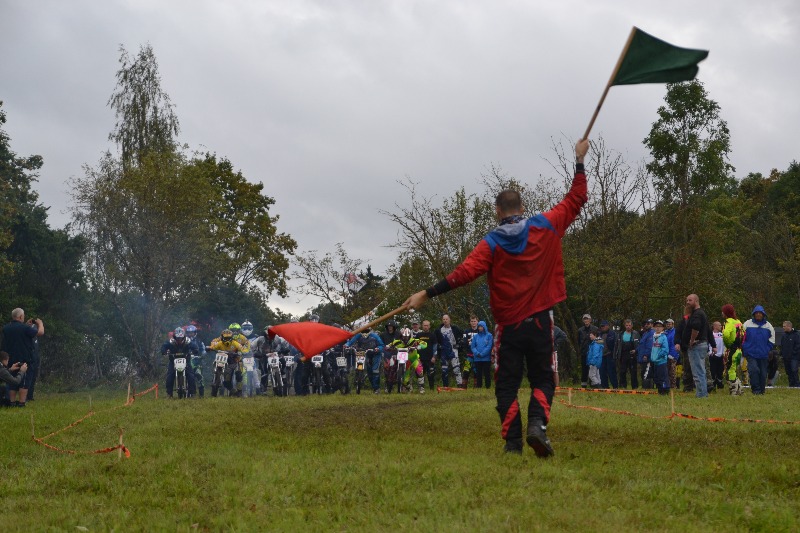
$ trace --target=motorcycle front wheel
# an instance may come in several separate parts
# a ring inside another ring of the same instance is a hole
[[[184,373],[182,372],[177,372],[177,378],[178,398],[183,399],[186,395],[185,385],[184,380],[185,382]]]

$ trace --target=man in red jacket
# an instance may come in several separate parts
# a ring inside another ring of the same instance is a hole
[[[560,240],[587,200],[587,186],[583,163],[590,143],[586,138],[576,144],[576,168],[571,188],[563,200],[549,211],[526,219],[519,192],[511,190],[502,191],[496,198],[496,216],[500,225],[482,239],[459,266],[438,283],[409,297],[403,305],[410,309],[419,309],[428,299],[466,284],[486,274],[492,312],[497,325],[495,339],[498,367],[495,374],[497,407],[500,416],[502,437],[506,442],[504,450],[511,453],[522,453],[522,427],[517,394],[522,381],[523,367],[527,366],[532,395],[528,409],[528,426],[526,440],[538,457],[548,457],[554,453],[546,432],[555,386],[554,377],[553,306],[567,298]]]

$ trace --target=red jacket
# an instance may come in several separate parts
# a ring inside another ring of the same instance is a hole
[[[547,309],[566,299],[566,290],[562,254],[561,239],[587,200],[587,185],[585,173],[580,169],[574,176],[571,188],[563,200],[549,211],[518,222],[499,226],[482,239],[462,263],[445,278],[450,289],[462,286],[486,273],[490,294],[490,304],[496,323],[502,325],[515,324],[537,312]]]

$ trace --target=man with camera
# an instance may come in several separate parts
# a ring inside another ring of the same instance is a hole
[[[0,351],[0,405],[7,406],[10,404],[6,398],[6,384],[13,386],[19,386],[21,383],[28,369],[27,364],[16,363],[8,367],[9,359],[9,354],[5,352]]]
[[[21,308],[17,308],[12,311],[12,321],[3,327],[3,338],[0,350],[9,354],[12,369],[16,363],[20,363],[19,370],[24,365],[26,369],[23,377],[18,384],[9,384],[10,393],[9,398],[13,405],[24,407],[26,403],[28,391],[32,378],[32,372],[27,372],[27,367],[33,361],[34,341],[36,337],[44,335],[44,328],[43,323],[39,318],[26,321],[24,312]]]

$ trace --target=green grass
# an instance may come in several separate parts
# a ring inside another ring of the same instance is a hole
[[[643,419],[569,408],[555,401],[549,433],[557,454],[550,460],[538,460],[528,448],[523,456],[504,456],[492,391],[473,391],[423,395],[365,395],[172,401],[145,396],[128,408],[101,411],[124,403],[125,391],[91,392],[97,415],[47,441],[59,447],[87,450],[115,445],[121,425],[133,457],[119,461],[116,454],[65,456],[33,443],[29,434],[32,414],[39,437],[68,424],[88,412],[89,393],[42,394],[25,409],[0,410],[0,490],[4,528],[22,531],[138,531],[261,531],[383,531],[391,528],[426,531],[797,531],[800,526],[800,426]],[[761,397],[713,395],[705,402],[684,394],[676,395],[676,411],[703,416],[800,420],[800,390],[777,389]],[[573,403],[661,416],[670,413],[669,397],[575,393]],[[524,412],[530,390],[522,390]]]

